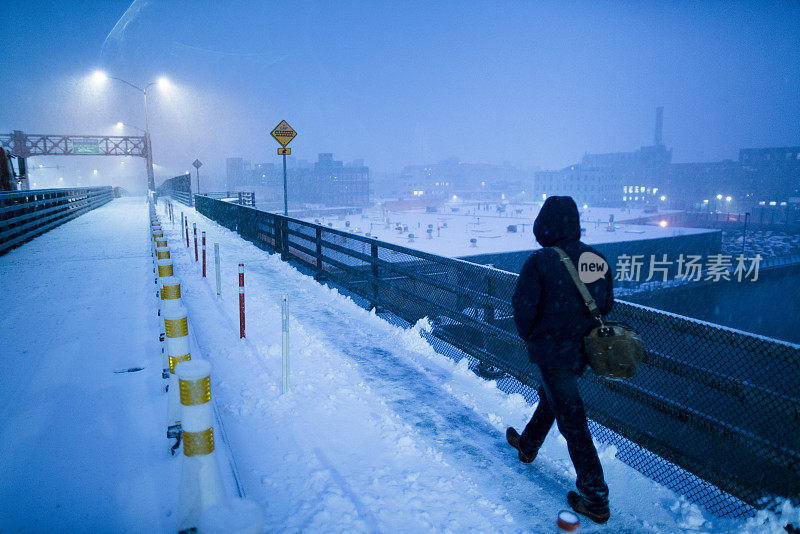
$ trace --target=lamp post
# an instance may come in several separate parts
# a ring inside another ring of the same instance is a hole
[[[107,79],[112,79],[121,82],[138,91],[143,95],[145,116],[145,125],[144,136],[148,183],[148,190],[155,191],[153,168],[152,152],[150,136],[147,97],[150,86],[157,85],[164,87],[169,83],[165,78],[161,78],[157,81],[149,83],[142,88],[128,81],[118,77],[108,75],[101,71],[95,71],[93,76],[95,80],[101,82]]]

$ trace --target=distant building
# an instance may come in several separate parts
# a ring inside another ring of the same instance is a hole
[[[532,189],[536,197],[541,199],[553,195],[571,195],[580,203],[609,206],[630,205],[654,205],[667,208],[687,209],[744,210],[756,205],[784,205],[800,202],[800,147],[787,147],[752,149],[741,149],[739,161],[727,160],[716,162],[684,163],[672,163],[672,152],[661,143],[662,138],[663,110],[658,107],[657,112],[654,145],[642,147],[638,151],[601,154],[586,154],[580,164],[574,164],[557,171],[540,171],[535,173]]]
[[[778,205],[791,199],[796,204],[800,201],[800,146],[793,147],[753,148],[740,150],[739,161],[744,181],[749,191],[755,196],[753,200],[768,205],[774,202]]]
[[[533,187],[535,197],[543,199],[553,195],[570,195],[580,204],[615,206],[626,204],[646,205],[658,202],[668,177],[672,152],[662,145],[641,147],[638,151],[601,154],[586,154],[580,164],[575,164],[558,171],[540,171],[535,173]]]
[[[724,160],[719,162],[686,163],[672,164],[669,169],[668,179],[663,190],[669,200],[668,205],[672,207],[687,209],[710,209],[714,207],[719,207],[717,196],[724,198],[732,197],[744,199],[751,193],[744,182],[739,162],[731,160]]]
[[[367,206],[370,200],[370,175],[369,168],[363,164],[363,160],[357,160],[345,166],[342,161],[335,161],[331,153],[321,153],[317,162],[313,163],[301,159],[287,158],[288,200],[294,204],[320,204],[330,206]],[[283,202],[283,163],[258,163],[251,167],[250,163],[240,158],[227,158],[227,189],[231,191],[244,189],[255,191],[260,202]]]
[[[333,153],[320,153],[317,160],[312,167],[301,166],[292,168],[288,174],[289,194],[289,202],[307,205],[312,204],[319,204],[329,206],[368,206],[370,201],[370,177],[369,168],[360,161],[361,165],[348,164],[344,165],[342,161],[333,160]]]
[[[236,190],[237,187],[241,187],[247,185],[250,179],[249,173],[250,171],[250,162],[240,157],[234,157],[230,158],[226,158],[226,190]]]
[[[408,166],[404,168],[398,184],[398,196],[407,197],[411,196],[438,199],[446,198],[455,195],[465,198],[487,199],[496,197],[499,199],[502,193],[517,193],[523,190],[526,174],[509,164],[499,165],[476,163],[464,163],[458,158],[450,158],[435,164]]]

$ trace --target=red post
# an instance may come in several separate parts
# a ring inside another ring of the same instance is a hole
[[[202,277],[206,277],[206,233],[204,230],[202,233]]]
[[[239,262],[239,307],[240,329],[240,338],[245,338],[245,317],[244,274],[244,264]]]
[[[190,246],[189,243],[188,222],[188,218],[186,218],[185,221],[186,226],[185,227],[186,244],[187,248]]]
[[[198,261],[198,247],[197,234],[196,223],[193,223],[194,244],[195,257],[195,261]]]

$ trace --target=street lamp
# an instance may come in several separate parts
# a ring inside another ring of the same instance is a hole
[[[152,85],[157,85],[163,89],[167,89],[170,85],[169,81],[164,77],[159,78],[157,81],[149,83],[142,88],[128,81],[118,77],[108,75],[104,72],[100,70],[96,70],[91,77],[95,83],[103,83],[109,79],[112,79],[121,82],[138,91],[143,95],[145,116],[145,127],[144,131],[147,167],[148,183],[149,190],[153,191],[155,190],[149,125],[147,98],[148,90]]]
[[[120,122],[116,123],[117,128],[121,129],[125,127],[130,127],[135,129],[140,132],[145,133],[147,132],[143,129],[139,127],[132,124]]]

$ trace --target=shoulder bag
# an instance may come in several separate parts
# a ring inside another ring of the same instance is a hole
[[[564,250],[554,246],[587,307],[594,318],[599,322],[599,326],[592,329],[584,336],[584,351],[594,372],[599,376],[611,379],[624,379],[633,377],[644,359],[646,353],[643,341],[637,332],[631,327],[623,323],[604,321],[594,300],[585,284],[581,281],[578,273],[573,263]]]

